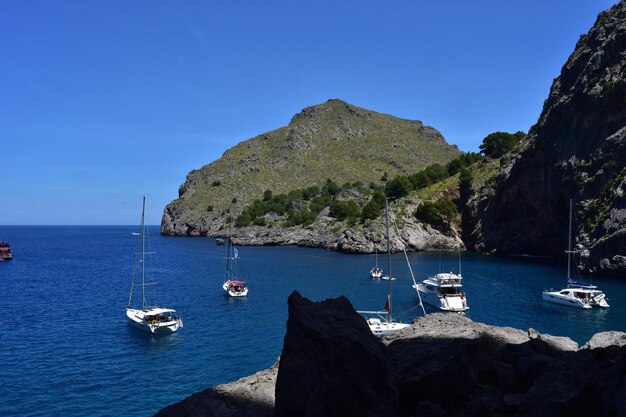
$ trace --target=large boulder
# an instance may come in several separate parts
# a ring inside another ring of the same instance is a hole
[[[626,345],[626,333],[622,332],[614,331],[595,333],[592,337],[584,346],[585,349],[591,349],[602,348],[610,346],[618,346],[620,347]]]
[[[602,397],[605,387],[614,392],[621,382],[620,373],[622,368],[606,365],[613,373],[611,378],[604,377],[601,372],[602,367],[592,354],[577,351],[578,345],[569,338],[544,335],[532,329],[524,331],[507,327],[497,327],[475,322],[463,316],[452,314],[431,314],[416,319],[410,328],[384,339],[394,375],[398,378],[400,405],[399,416],[441,417],[446,416],[544,416],[559,415],[579,408],[589,415],[610,415],[614,410],[613,405]],[[576,380],[580,381],[577,386],[571,383]]]
[[[288,299],[289,315],[276,385],[276,417],[307,416],[397,416],[398,396],[396,380],[391,373],[383,345],[372,334],[363,318],[358,315],[347,298],[342,296],[317,303],[309,301],[294,291]]]

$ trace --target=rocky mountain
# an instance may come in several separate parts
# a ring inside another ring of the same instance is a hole
[[[501,168],[496,181],[483,189],[472,201],[474,216],[471,230],[463,230],[466,245],[480,251],[495,253],[561,254],[567,248],[568,202],[571,197],[575,204],[575,239],[585,271],[600,270],[604,273],[626,274],[626,111],[626,2],[622,1],[600,14],[588,34],[581,36],[573,52],[554,81],[538,121],[530,130],[528,137],[516,150],[503,158]]]
[[[341,185],[345,182],[378,183],[386,172],[391,179],[397,174],[411,173],[434,163],[446,163],[459,155],[458,149],[448,144],[438,131],[415,120],[402,119],[357,107],[334,98],[322,104],[306,108],[292,118],[289,125],[245,141],[226,151],[220,159],[188,174],[185,183],[179,188],[179,197],[165,208],[161,225],[161,233],[167,235],[215,235],[223,227],[227,209],[234,197],[239,208],[264,195],[264,191],[269,190],[276,194],[314,185],[321,185],[329,178]]]

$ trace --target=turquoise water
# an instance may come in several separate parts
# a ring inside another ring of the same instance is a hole
[[[154,337],[126,325],[125,313],[136,245],[138,227],[13,227],[0,227],[0,238],[10,241],[16,259],[10,262],[0,262],[1,304],[4,316],[0,350],[4,356],[0,364],[0,416],[150,416],[161,408],[209,386],[234,380],[272,365],[280,353],[287,315],[286,299],[293,289],[316,301],[345,294],[357,309],[375,310],[384,308],[387,282],[370,280],[368,273],[375,260],[373,255],[347,255],[322,250],[291,247],[239,247],[238,277],[249,281],[250,293],[247,299],[228,299],[221,288],[225,267],[225,246],[216,246],[212,238],[160,237],[157,227],[150,227],[151,255],[146,263],[150,279],[160,282],[148,296],[162,306],[177,308],[185,327],[173,335]],[[594,281],[607,293],[611,307],[607,310],[580,310],[542,302],[541,291],[564,284],[564,271],[558,268],[558,261],[521,258],[499,258],[463,253],[462,270],[470,309],[466,316],[478,321],[567,336],[582,344],[598,331],[626,329],[626,283],[600,277]],[[420,314],[403,254],[393,255],[394,289],[394,309],[406,323]],[[458,271],[458,256],[454,253],[414,253],[408,255],[417,278],[448,270]],[[378,262],[386,268],[384,256]]]

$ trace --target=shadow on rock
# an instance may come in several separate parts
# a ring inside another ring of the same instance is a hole
[[[315,303],[304,298],[294,291],[289,298],[289,316],[276,386],[276,416],[397,416],[398,397],[396,380],[393,376],[382,344],[371,332],[362,317],[357,314],[348,299],[340,297]]]

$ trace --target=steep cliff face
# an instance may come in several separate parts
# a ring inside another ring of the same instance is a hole
[[[313,185],[321,185],[329,178],[340,184],[359,181],[366,185],[372,181],[378,182],[386,171],[390,179],[401,173],[411,173],[434,163],[446,163],[459,155],[458,149],[448,144],[438,131],[415,120],[402,119],[353,106],[340,100],[330,100],[322,104],[306,108],[292,118],[289,125],[245,141],[230,149],[217,161],[189,173],[184,184],[179,188],[179,197],[165,208],[161,225],[162,235],[204,235],[217,232],[224,224],[225,212],[233,198],[237,198],[237,204],[240,208],[257,198],[261,198],[266,189],[278,194]]]
[[[622,1],[599,15],[595,24],[588,34],[581,37],[559,76],[554,81],[537,124],[531,128],[527,140],[516,153],[503,160],[497,184],[476,199],[478,218],[470,239],[476,249],[487,252],[552,254],[563,253],[567,240],[568,201],[571,197],[575,203],[575,236],[586,270],[595,268],[622,275],[626,274],[626,201],[624,194],[626,166],[626,2]]]

